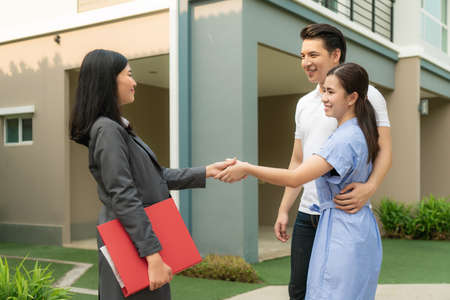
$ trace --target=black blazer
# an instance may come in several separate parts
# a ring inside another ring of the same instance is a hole
[[[161,246],[144,211],[144,207],[154,204],[170,197],[169,189],[180,189],[205,187],[206,172],[204,167],[181,169],[172,169],[161,167],[152,151],[140,138],[129,132],[118,123],[106,117],[100,117],[95,122],[90,130],[89,151],[89,168],[97,183],[99,197],[103,204],[98,219],[98,225],[116,218],[121,222],[137,249],[140,256],[144,257],[161,250]],[[104,289],[111,289],[111,282],[103,282],[102,276],[106,271],[110,277],[109,266],[101,261],[104,257],[99,254],[100,260],[99,270],[100,284],[108,284]],[[99,248],[103,245],[102,240],[98,238]],[[121,297],[116,298],[114,294],[113,299],[122,299]],[[102,294],[101,287],[99,293]]]

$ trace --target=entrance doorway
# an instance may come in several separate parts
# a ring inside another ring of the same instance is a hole
[[[314,89],[314,85],[309,82],[301,67],[299,57],[259,44],[258,49],[258,164],[271,167],[288,168],[290,160],[294,141],[295,125],[294,119],[297,102],[301,96]],[[276,220],[284,188],[272,185],[259,181],[258,187],[259,231],[259,253],[260,261],[276,257],[290,255],[290,243],[281,243],[274,237],[273,226]],[[289,216],[290,226],[294,223],[298,208],[300,196],[298,197],[291,210]],[[290,227],[289,234],[292,232]]]

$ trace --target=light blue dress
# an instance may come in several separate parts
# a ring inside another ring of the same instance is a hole
[[[374,216],[368,204],[355,214],[349,214],[335,207],[333,199],[345,186],[353,182],[366,182],[371,172],[372,164],[367,162],[368,152],[367,144],[363,133],[357,123],[357,118],[347,121],[335,130],[317,154],[324,159],[335,168],[315,181],[321,206],[312,208],[321,211],[321,215],[315,237],[308,273],[306,300],[369,300],[374,299],[382,260],[382,247],[378,227]]]

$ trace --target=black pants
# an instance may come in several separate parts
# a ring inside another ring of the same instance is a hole
[[[294,226],[291,243],[291,273],[289,287],[289,292],[290,300],[304,300],[306,293],[306,288],[308,269],[311,254],[315,235],[319,219],[319,215],[310,215],[299,211]]]
[[[100,250],[98,251],[99,267],[99,291],[98,299],[101,300],[170,300],[171,298],[170,284],[167,284],[158,289],[154,291],[150,291],[148,288],[138,292],[125,298],[115,276],[114,275],[112,269]],[[97,240],[98,246],[99,248],[104,245],[97,231]]]

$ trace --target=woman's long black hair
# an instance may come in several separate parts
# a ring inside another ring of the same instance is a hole
[[[128,63],[127,59],[121,54],[110,50],[97,49],[88,53],[83,60],[80,71],[78,86],[76,92],[76,101],[71,114],[70,129],[70,138],[78,143],[88,146],[89,142],[89,132],[94,122],[101,116],[107,117],[115,121],[125,127],[121,119],[117,93],[117,83],[116,79],[119,73],[125,68]]]
[[[327,74],[327,76],[332,75],[336,76],[342,86],[346,91],[348,95],[356,91],[358,94],[358,98],[355,104],[355,112],[358,122],[358,124],[364,134],[368,148],[368,162],[374,162],[379,151],[379,147],[378,140],[379,136],[374,108],[368,100],[367,95],[369,81],[368,80],[368,75],[365,69],[359,65],[354,63],[345,63],[332,68]]]

